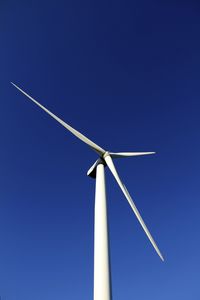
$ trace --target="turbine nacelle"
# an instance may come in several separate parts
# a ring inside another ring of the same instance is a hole
[[[105,159],[106,157],[110,155],[111,154],[107,151],[105,151],[105,152],[101,157],[96,160],[94,164],[90,167],[87,173],[87,177],[88,176],[94,179],[96,178],[96,169],[99,164],[104,164],[102,165],[107,166]]]
[[[87,172],[87,176],[88,176],[94,179],[96,178],[96,170],[98,165],[101,164],[105,165],[106,167],[106,163],[104,159],[102,158],[100,158],[96,160],[95,163],[91,166]]]

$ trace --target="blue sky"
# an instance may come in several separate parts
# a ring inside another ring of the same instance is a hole
[[[0,97],[1,101],[0,118],[1,145],[0,150],[0,294],[3,300],[92,299],[93,287],[93,235],[94,181],[86,176],[86,172],[96,158],[96,154],[79,141],[11,86],[10,81],[15,82],[60,117],[103,147],[112,151],[157,151],[155,156],[133,158],[115,161],[122,178],[129,190],[165,258],[165,263],[161,262],[139,225],[128,204],[111,175],[106,170],[111,252],[113,300],[131,299],[176,300],[199,299],[200,249],[200,212],[199,169],[200,91],[199,87],[200,73],[200,6],[197,1],[76,1],[6,1],[0,3]]]

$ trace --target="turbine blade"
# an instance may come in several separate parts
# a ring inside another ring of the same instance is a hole
[[[95,162],[89,169],[87,172],[87,176],[89,176],[93,178],[96,178],[96,168],[99,163],[100,161],[101,163],[101,158],[98,158]]]
[[[99,154],[101,155],[106,152],[105,151],[105,150],[96,144],[79,132],[63,121],[38,102],[24,91],[15,84],[11,82],[11,84],[15,87],[22,93],[26,96],[43,110],[47,113],[58,122],[68,130],[74,135],[88,145]]]
[[[155,154],[155,152],[119,152],[117,153],[113,152],[109,152],[110,156],[113,158],[119,158],[128,157],[137,156],[148,155]]]
[[[144,222],[132,199],[124,184],[122,182],[118,174],[111,157],[109,156],[111,155],[108,155],[104,157],[104,158],[111,172],[116,180],[122,191],[124,195],[128,201],[139,222],[146,234],[152,245],[163,262],[164,260],[164,259],[154,240]]]

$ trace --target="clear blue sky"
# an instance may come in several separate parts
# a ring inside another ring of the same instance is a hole
[[[111,175],[106,169],[110,231],[113,296],[114,300],[136,299],[141,300],[198,300],[200,296],[199,280],[200,272],[200,192],[199,188],[200,152],[199,134],[200,130],[200,4],[196,1],[56,1],[6,1],[0,2],[0,138],[0,294],[3,300],[63,300],[92,299],[93,287],[93,233],[94,181],[86,176],[86,172],[96,158],[96,154],[79,141],[11,86],[10,81],[15,82],[55,113],[103,147],[112,151],[157,151],[156,156],[127,159],[116,161],[121,177],[127,186],[165,258],[165,263],[161,262],[139,225],[128,204]]]

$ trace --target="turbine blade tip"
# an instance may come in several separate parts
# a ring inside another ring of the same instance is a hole
[[[163,256],[161,254],[159,255],[162,261],[164,262],[165,261]]]
[[[17,88],[17,85],[11,81],[10,83],[15,87]]]

